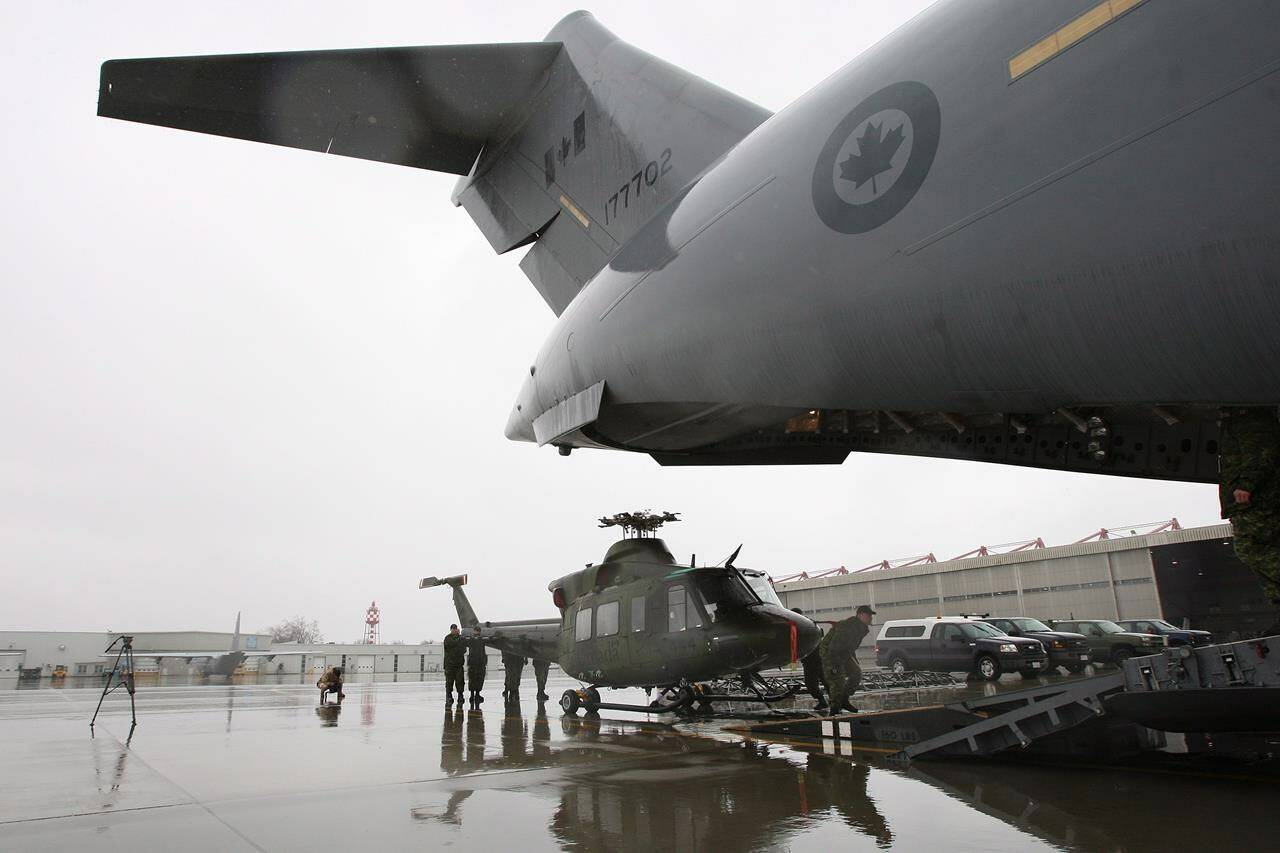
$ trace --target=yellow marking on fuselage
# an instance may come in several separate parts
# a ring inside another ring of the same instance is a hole
[[[563,206],[571,212],[584,228],[589,228],[590,224],[589,218],[565,195],[561,193],[559,200]]]
[[[1146,1],[1142,0],[1105,0],[1098,4],[1017,54],[1008,60],[1008,69],[1011,81],[1016,80]]]

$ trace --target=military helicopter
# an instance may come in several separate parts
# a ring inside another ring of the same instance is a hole
[[[783,607],[764,573],[733,566],[741,546],[720,566],[680,565],[655,532],[664,524],[679,520],[677,513],[623,513],[600,519],[600,527],[621,527],[625,537],[611,546],[601,562],[551,581],[548,587],[560,618],[481,623],[462,589],[468,576],[423,578],[418,588],[451,586],[460,623],[467,629],[479,626],[485,644],[503,651],[558,663],[564,672],[589,686],[565,691],[559,703],[566,714],[603,709],[663,713],[710,709],[711,702],[776,702],[788,697],[792,691],[770,693],[759,670],[793,663],[816,647],[822,635],[814,622]],[[600,688],[641,687],[659,693],[648,706],[603,702]],[[701,681],[739,675],[744,691],[733,694],[711,692]]]

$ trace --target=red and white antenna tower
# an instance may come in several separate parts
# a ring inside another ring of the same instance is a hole
[[[375,644],[379,642],[380,634],[379,626],[380,622],[380,611],[374,600],[366,611],[365,628],[363,643],[368,644]]]

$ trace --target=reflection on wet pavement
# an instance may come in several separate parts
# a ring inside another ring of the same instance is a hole
[[[311,686],[278,684],[153,687],[138,694],[139,726],[129,739],[127,708],[109,701],[92,740],[86,725],[98,692],[90,689],[0,692],[0,749],[7,771],[0,775],[0,849],[51,850],[72,847],[207,850],[490,848],[494,849],[671,850],[791,848],[995,850],[1078,849],[1139,850],[1185,842],[1193,849],[1234,846],[1257,849],[1276,789],[1274,784],[992,764],[921,764],[908,769],[754,740],[724,730],[720,720],[679,725],[616,712],[600,717],[563,717],[556,705],[535,703],[530,694],[503,707],[494,684],[481,711],[444,706],[443,682],[350,684],[343,706],[316,707]],[[1182,814],[1200,814],[1202,837],[1183,834],[1168,812],[1171,800]],[[1211,822],[1208,816],[1221,811],[1244,819]],[[552,695],[573,683],[562,679]]]

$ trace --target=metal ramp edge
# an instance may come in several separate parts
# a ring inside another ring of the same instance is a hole
[[[1014,747],[1026,747],[1035,740],[1068,729],[1105,713],[1103,698],[1124,688],[1123,675],[1114,674],[1069,680],[952,703],[823,717],[813,716],[762,722],[730,729],[746,734],[790,738],[822,743],[825,751],[851,755],[852,750],[884,745],[899,747],[894,756],[907,759],[949,755],[969,756],[986,755]]]
[[[933,755],[987,755],[1014,747],[1026,748],[1035,740],[1073,727],[1104,713],[1103,696],[1124,689],[1124,676],[1118,673],[1070,681],[963,702],[949,707],[982,715],[983,719],[904,747],[901,755],[912,759]]]

